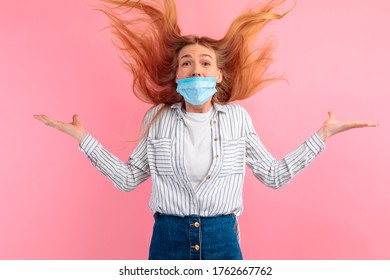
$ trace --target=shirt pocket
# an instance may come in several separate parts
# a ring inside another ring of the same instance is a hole
[[[231,140],[222,140],[222,168],[219,176],[227,176],[233,174],[243,174],[245,170],[245,153],[246,145],[245,136],[237,139]]]
[[[162,176],[170,176],[174,175],[172,167],[172,139],[166,138],[159,139],[148,139],[148,152],[149,164],[151,173],[156,173]]]

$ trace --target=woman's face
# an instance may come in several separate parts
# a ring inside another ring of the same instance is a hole
[[[177,79],[181,79],[193,77],[217,77],[217,83],[222,82],[222,72],[217,68],[216,54],[214,50],[198,44],[194,44],[183,47],[180,51],[178,55],[178,67],[176,77]]]

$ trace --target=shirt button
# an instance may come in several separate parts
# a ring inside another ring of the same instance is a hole
[[[215,125],[216,124],[216,120],[213,120],[212,123],[213,124]]]
[[[200,250],[200,246],[198,245],[196,245],[192,247],[194,248],[194,249],[198,251]]]
[[[207,177],[206,175],[206,180],[208,180],[212,177],[209,175]]]
[[[198,228],[200,227],[200,223],[199,222],[195,222],[194,225],[197,229]]]
[[[216,160],[219,159],[219,155],[215,155],[215,158]]]
[[[218,141],[218,139],[220,138],[216,137],[215,136],[214,141]]]

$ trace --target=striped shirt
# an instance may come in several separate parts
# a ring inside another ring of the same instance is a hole
[[[212,140],[212,151],[213,159],[208,174],[195,189],[192,185],[185,171],[184,154],[184,131],[182,103],[177,103],[162,113],[151,127],[146,137],[142,139],[133,152],[127,162],[123,162],[109,152],[94,138],[89,133],[80,145],[80,149],[85,153],[95,167],[108,177],[119,190],[126,191],[131,191],[148,178],[152,178],[152,189],[149,206],[152,211],[181,216],[191,215],[210,216],[233,214],[240,215],[243,209],[242,192],[246,163],[250,168],[254,175],[264,184],[275,189],[287,184],[294,176],[311,162],[325,147],[318,135],[314,134],[290,154],[280,160],[276,160],[266,149],[260,140],[254,128],[249,114],[239,104],[214,105],[214,113],[210,120]],[[144,126],[151,121],[162,105],[155,107],[145,115]]]

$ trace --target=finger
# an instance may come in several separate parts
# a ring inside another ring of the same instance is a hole
[[[373,121],[368,121],[370,122],[366,122],[366,126],[371,127],[375,127],[379,126],[379,122]]]
[[[335,113],[331,111],[328,112],[329,119],[330,119],[334,120],[335,118]]]
[[[375,127],[379,126],[379,123],[374,121],[369,121],[367,122],[368,121],[362,123],[367,127]]]
[[[369,126],[374,127],[375,127],[379,126],[379,122],[370,122]]]
[[[72,120],[72,124],[77,126],[81,126],[81,124],[79,120],[79,115],[75,114],[74,116],[73,114]]]
[[[59,129],[63,123],[50,118],[45,115],[34,115],[34,117],[42,122],[46,125]]]
[[[34,114],[33,117],[39,120],[41,120],[41,119],[43,115],[38,114]]]
[[[33,117],[38,120],[40,120],[40,115],[36,114],[34,114]]]
[[[78,115],[76,113],[74,116],[73,114],[72,120],[72,124],[75,125],[80,125],[80,123],[78,119]]]
[[[46,124],[48,123],[49,119],[47,116],[43,115],[34,115],[34,119],[35,118],[40,121]]]
[[[380,124],[378,122],[372,121],[353,121],[355,122],[350,122],[350,126],[353,128],[357,128],[370,127],[376,127]]]

